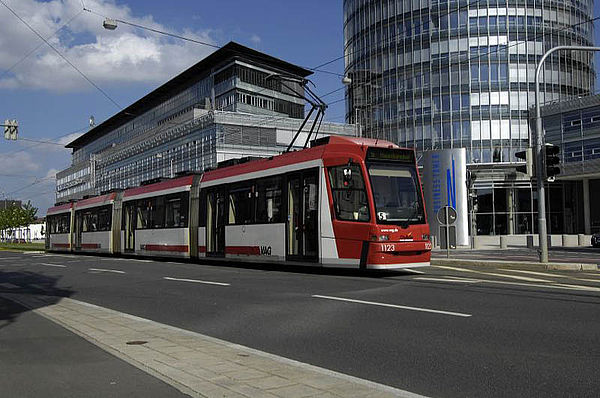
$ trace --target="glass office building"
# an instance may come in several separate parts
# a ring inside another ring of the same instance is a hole
[[[346,121],[362,123],[366,135],[390,140],[419,151],[463,147],[467,149],[467,165],[476,177],[472,190],[481,198],[479,207],[486,210],[477,217],[477,234],[533,233],[535,215],[531,183],[514,171],[515,153],[527,147],[530,139],[529,110],[534,104],[534,76],[537,63],[546,50],[559,45],[593,45],[593,23],[589,23],[593,10],[593,0],[458,0],[344,0],[344,29],[345,73],[351,82],[347,88]],[[593,92],[595,77],[592,53],[560,52],[548,59],[542,72],[541,102],[548,103],[589,95]],[[518,221],[514,203],[522,203],[531,217],[526,221]]]
[[[72,163],[70,167],[57,173],[56,200],[62,202],[115,189],[122,189],[139,185],[144,181],[163,177],[168,178],[183,172],[200,172],[216,166],[218,162],[246,156],[273,156],[284,150],[303,122],[305,101],[301,96],[305,89],[298,83],[313,72],[263,53],[232,42],[205,58],[67,145],[72,151]],[[355,126],[337,123],[323,122],[319,134],[355,135]],[[295,145],[305,143],[307,128],[301,133]]]

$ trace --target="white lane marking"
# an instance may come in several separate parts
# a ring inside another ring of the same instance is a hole
[[[514,279],[532,282],[538,282],[549,283],[552,281],[542,279],[532,278],[520,276],[501,274],[499,273],[485,272],[473,270],[461,268],[445,266],[436,266],[439,268],[459,271],[462,272],[467,272],[476,273],[482,275],[494,276],[506,278],[510,279]]]
[[[472,270],[468,269],[455,267],[447,266],[434,266],[432,267],[438,268],[452,270],[458,271],[465,272],[479,273],[479,271]]]
[[[579,278],[571,278],[578,281],[583,281],[596,283],[600,283],[600,280],[596,279]]]
[[[491,280],[481,279],[471,279],[465,278],[453,277],[457,283],[460,280],[468,281],[472,283],[502,284],[506,285],[530,287],[543,288],[565,290],[571,290],[594,291],[600,291],[600,288],[593,287],[589,286],[579,285],[561,284],[557,283],[551,284],[544,284],[524,283],[504,281]],[[440,281],[451,281],[453,280],[443,279],[440,278]],[[412,279],[422,279],[425,277],[418,277]],[[429,280],[433,281],[434,278],[430,278]]]
[[[46,266],[55,267],[66,268],[66,266],[64,265],[59,264],[45,263],[40,263],[38,264]]]
[[[190,282],[197,283],[214,285],[225,286],[230,286],[230,284],[228,283],[216,282],[199,280],[182,278],[167,277],[163,277],[163,279],[167,280],[176,281]]]
[[[312,297],[317,298],[348,302],[371,305],[394,308],[416,311],[423,312],[432,313],[455,316],[460,317],[470,317],[473,315],[463,313],[430,309],[426,308],[415,307],[376,302],[360,300],[352,299],[330,296],[316,295],[312,295]]]
[[[554,286],[559,286],[576,290],[591,291],[600,291],[600,288],[588,286],[579,285],[565,284],[557,284]]]
[[[116,273],[121,274],[125,274],[125,272],[120,270],[109,269],[93,268],[89,268],[89,271],[104,272]]]
[[[556,274],[547,273],[530,271],[521,270],[505,269],[500,269],[505,272],[523,273],[527,274],[544,276],[548,277],[561,278],[570,278],[569,276]]]
[[[440,282],[444,282],[465,283],[476,283],[481,281],[474,279],[446,279],[442,278],[426,277],[416,277],[412,279],[415,280],[429,281]]]
[[[410,269],[406,268],[408,269],[403,269],[401,270],[409,273],[417,274],[422,275],[420,274],[425,274],[425,272],[420,271],[412,269]]]

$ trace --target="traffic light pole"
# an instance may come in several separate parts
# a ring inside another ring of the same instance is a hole
[[[546,212],[544,179],[545,175],[545,171],[543,162],[544,150],[544,135],[542,129],[542,124],[540,104],[540,99],[539,76],[545,60],[553,53],[561,50],[582,51],[586,51],[591,52],[600,51],[600,47],[582,46],[556,46],[545,53],[540,60],[537,67],[535,77],[535,92],[536,114],[536,143],[535,147],[536,159],[536,177],[538,197],[538,216],[539,254],[540,262],[544,263],[548,263],[548,246],[547,235]]]

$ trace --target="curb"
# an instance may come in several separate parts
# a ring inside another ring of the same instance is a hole
[[[583,271],[594,271],[599,269],[598,264],[584,263],[565,263],[553,262],[545,263],[529,261],[514,261],[490,260],[456,259],[458,258],[450,259],[432,258],[430,262],[433,265],[447,265],[451,266],[462,265],[486,267],[529,267],[540,268],[546,270],[560,270]]]

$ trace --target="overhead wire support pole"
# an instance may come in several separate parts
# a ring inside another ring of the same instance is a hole
[[[600,47],[584,46],[574,46],[567,45],[553,47],[544,54],[537,65],[535,77],[535,96],[536,118],[536,141],[535,145],[536,161],[536,180],[538,195],[538,219],[539,251],[539,258],[541,263],[548,263],[548,249],[546,215],[545,194],[544,180],[545,174],[543,155],[544,138],[541,115],[540,98],[540,89],[539,82],[540,72],[546,59],[553,53],[562,50],[595,52],[600,51]]]
[[[286,88],[293,93],[295,98],[303,99],[311,105],[311,109],[298,130],[290,142],[284,153],[289,152],[316,108],[318,110],[317,114],[313,122],[305,143],[303,148],[306,148],[315,128],[320,117],[324,117],[324,113],[328,105],[323,101],[308,87],[308,83],[313,83],[306,79],[301,80],[279,75],[271,75],[266,78],[276,78],[282,80],[286,80],[298,83],[304,88],[304,93],[299,93],[297,90],[281,81],[282,86]],[[319,121],[318,125],[317,132],[321,124]]]

